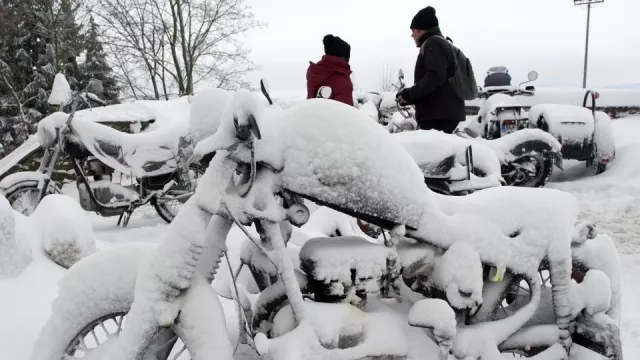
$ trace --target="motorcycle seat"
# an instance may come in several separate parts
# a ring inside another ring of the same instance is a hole
[[[139,178],[153,176],[174,172],[191,155],[192,145],[188,138],[173,128],[163,128],[154,131],[132,134],[121,132],[103,124],[93,121],[87,116],[76,115],[71,124],[73,142],[85,148],[94,156],[107,165],[122,173],[134,176]],[[57,112],[43,119],[38,125],[38,139],[45,139],[41,143],[51,142],[50,138],[56,138],[59,130],[67,120],[69,115],[61,112]]]

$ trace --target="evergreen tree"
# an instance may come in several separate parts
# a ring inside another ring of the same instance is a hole
[[[118,94],[119,90],[115,79],[111,74],[111,69],[106,60],[106,55],[99,37],[99,29],[92,16],[89,20],[88,30],[85,37],[85,47],[86,51],[85,60],[79,67],[84,78],[81,87],[87,91],[94,93],[109,104],[118,103]]]
[[[55,74],[61,71],[67,76],[70,83],[77,84],[79,75],[76,58],[82,50],[83,42],[79,32],[81,28],[76,21],[77,12],[81,3],[77,0],[0,0],[0,67],[0,130],[3,146],[0,150],[1,158],[23,143],[31,134],[35,133],[37,123],[44,115],[59,109],[50,106],[47,102]]]

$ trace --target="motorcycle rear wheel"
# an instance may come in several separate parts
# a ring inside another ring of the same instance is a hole
[[[533,174],[527,174],[513,169],[517,174],[514,176],[505,178],[507,181],[507,185],[511,186],[526,187],[544,187],[552,173],[553,167],[553,160],[550,156],[546,156],[542,154],[536,154],[530,155],[523,156],[513,161],[513,163],[520,165],[528,162],[535,167]]]

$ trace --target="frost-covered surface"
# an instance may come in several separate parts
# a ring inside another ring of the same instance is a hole
[[[533,106],[529,111],[529,121],[532,126],[536,128],[540,117],[544,117],[550,133],[557,137],[562,136],[562,143],[581,143],[586,138],[590,141],[594,131],[594,120],[593,113],[588,109],[583,107],[565,104],[543,104]]]
[[[27,240],[16,231],[16,216],[9,203],[4,196],[0,195],[0,280],[18,276],[32,260],[31,247]]]
[[[611,161],[615,158],[615,142],[613,132],[612,120],[605,112],[597,111],[595,115],[595,124],[594,141],[597,147],[597,155],[599,159],[606,158]]]
[[[92,227],[86,214],[75,200],[65,195],[53,194],[43,198],[34,212],[29,218],[39,233],[45,253],[55,262],[65,268],[69,268],[80,260],[96,251],[95,240]]]

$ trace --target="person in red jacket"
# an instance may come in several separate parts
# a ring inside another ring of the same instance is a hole
[[[307,99],[313,98],[317,97],[317,91],[322,86],[327,86],[331,88],[332,92],[330,99],[342,102],[353,107],[353,85],[350,76],[352,72],[349,65],[350,51],[350,45],[339,37],[328,34],[323,39],[325,54],[319,62],[315,63],[311,62],[306,74],[307,82]]]

